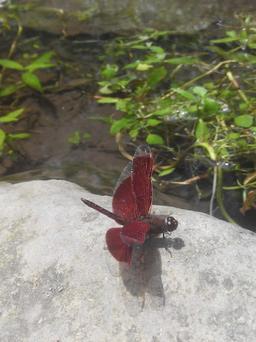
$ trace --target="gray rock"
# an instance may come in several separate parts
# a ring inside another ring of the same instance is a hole
[[[238,13],[255,10],[255,5],[253,0],[189,0],[191,1],[183,0],[122,0],[53,0],[33,0],[33,5],[31,0],[13,0],[12,3],[19,5],[16,11],[19,18],[24,26],[33,28],[39,30],[45,30],[52,33],[63,33],[66,35],[75,35],[83,33],[87,33],[95,35],[112,32],[116,33],[121,32],[128,32],[145,29],[145,27],[149,27],[162,30],[172,30],[177,32],[185,32],[189,33],[198,31],[207,27],[218,19],[233,19],[234,13]]]
[[[107,208],[111,208],[111,198],[91,195],[77,185],[64,181],[50,180],[52,181],[35,181],[17,184],[0,183],[0,215],[1,219],[0,240],[0,273],[1,277],[0,290],[0,342],[27,341],[31,342],[60,341],[105,341],[140,341],[229,342],[254,341],[256,334],[256,268],[255,264],[256,246],[256,235],[246,230],[197,212],[164,207],[153,208],[157,213],[172,213],[179,220],[179,228],[165,240],[159,238],[146,243],[144,257],[138,269],[126,269],[118,265],[105,248],[104,234],[108,228],[118,226],[114,222],[82,204],[79,197],[85,197]],[[165,248],[168,244],[169,253]]]

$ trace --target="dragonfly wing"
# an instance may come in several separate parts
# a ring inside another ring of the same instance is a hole
[[[155,310],[160,309],[165,305],[165,296],[163,284],[161,275],[162,273],[162,265],[160,253],[159,249],[157,245],[157,241],[153,238],[147,240],[144,245],[144,275],[146,286],[146,300],[145,298],[146,305],[150,307]]]
[[[132,168],[132,162],[130,161],[124,168],[117,182],[114,190],[113,193],[117,192],[116,191],[123,182],[124,181],[131,176]]]
[[[144,245],[137,245],[133,247],[132,253],[132,257],[131,262],[129,266],[121,264],[120,267],[120,273],[122,280],[121,288],[126,309],[130,316],[136,316],[143,310],[145,302],[145,294],[146,288],[144,272],[144,262],[143,258],[144,250]]]
[[[112,203],[113,213],[120,217],[125,221],[131,221],[138,217],[137,209],[136,198],[133,190],[131,177],[131,173],[132,163],[130,162],[125,168],[122,173],[117,183],[117,185],[114,191]]]
[[[140,145],[136,150],[133,160],[131,181],[132,183],[133,193],[135,194],[138,216],[144,216],[148,214],[150,210],[152,202],[152,181],[151,179],[152,175],[153,163],[153,159],[151,151],[148,145]]]
[[[114,192],[112,205],[113,209],[113,212],[124,220],[129,222],[141,216],[144,216],[148,214],[150,210],[152,202],[152,183],[151,181],[153,165],[153,158],[149,146],[145,145],[140,145],[136,150],[132,163],[129,163],[122,173],[118,181]]]
[[[116,260],[120,262],[124,262],[129,264],[131,262],[132,248],[132,247],[127,245],[121,238],[121,236],[122,228],[111,228],[107,231],[106,236],[106,240],[107,246],[109,251]]]
[[[136,316],[144,309],[158,310],[162,310],[165,303],[165,296],[164,289],[161,277],[162,269],[160,252],[157,244],[154,243],[153,239],[147,239],[143,245],[134,245],[132,251],[132,256],[130,265],[120,265],[120,274],[123,280],[122,289],[125,305],[128,312],[131,316]]]
[[[135,221],[126,225],[122,228],[111,228],[107,231],[106,236],[106,241],[108,249],[114,258],[120,262],[124,262],[130,264],[131,260],[132,250],[132,244],[143,244],[145,241],[148,232],[150,228],[149,224],[139,221]]]
[[[130,258],[130,263],[124,262],[116,262],[116,255],[110,255],[109,250],[113,247],[107,246],[106,251],[106,264],[112,276],[119,277],[119,282],[120,290],[122,297],[124,305],[126,309],[130,316],[136,316],[143,310],[145,298],[145,293],[144,274],[143,269],[144,265],[141,261],[143,257],[143,251],[144,245],[138,245],[134,247],[133,246]],[[113,243],[113,235],[120,234],[120,228],[111,228],[108,234],[110,237],[111,243]],[[123,255],[123,248],[121,247],[122,254],[119,248],[117,248],[118,252],[117,255],[120,260],[128,259],[125,257],[120,258],[120,254]],[[117,245],[115,242],[114,244],[115,248]]]
[[[123,228],[121,232],[121,239],[128,245],[138,244],[142,244],[146,241],[145,240],[150,228],[149,224],[141,221],[134,221],[125,225]]]

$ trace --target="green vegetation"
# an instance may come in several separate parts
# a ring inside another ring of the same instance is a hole
[[[256,205],[256,97],[256,24],[250,16],[241,21],[241,26],[226,32],[225,37],[204,42],[203,51],[197,51],[200,44],[194,41],[188,41],[186,49],[173,36],[168,32],[158,32],[149,30],[135,37],[127,38],[118,38],[107,47],[102,67],[98,103],[113,104],[122,116],[111,115],[108,120],[112,134],[120,136],[127,135],[133,140],[143,140],[163,151],[168,151],[170,156],[168,164],[156,169],[160,177],[165,177],[172,173],[186,160],[196,160],[203,163],[208,159],[207,175],[213,179],[211,210],[213,205],[213,198],[216,197],[219,206],[225,218],[233,223],[233,219],[226,212],[223,201],[223,174],[230,175],[235,179],[233,184],[224,190],[237,189],[242,191],[244,203],[242,210],[243,212]],[[195,175],[197,180],[200,179],[200,175]]]
[[[91,135],[90,134],[86,132],[82,133],[78,131],[75,131],[69,136],[68,141],[71,145],[76,146],[78,146],[82,144],[87,140],[90,139]]]
[[[105,46],[105,53],[101,58],[102,66],[100,70],[99,91],[96,97],[98,102],[112,106],[117,110],[107,118],[103,118],[110,126],[110,133],[116,136],[120,149],[125,152],[122,142],[124,135],[137,144],[144,141],[153,146],[158,156],[156,170],[159,179],[178,185],[191,184],[207,178],[212,184],[210,211],[213,212],[213,203],[215,198],[225,218],[232,222],[233,220],[226,211],[223,198],[225,191],[236,190],[241,192],[241,213],[256,207],[256,59],[256,23],[251,17],[241,18],[240,25],[228,30],[224,36],[209,39],[200,34],[188,36],[150,30],[132,37],[122,37],[110,40]],[[79,71],[80,66],[75,58],[60,62],[59,74],[72,74],[70,83],[66,83],[69,77],[64,77],[64,84],[58,81],[52,86],[43,81],[43,70],[56,67],[55,54],[44,46],[36,36],[30,37],[22,34],[23,29],[16,14],[18,9],[14,7],[0,15],[1,26],[0,36],[5,45],[0,54],[0,158],[12,153],[15,148],[12,141],[29,138],[29,131],[20,124],[22,120],[28,119],[28,110],[22,105],[23,99],[34,94],[39,95],[54,90],[58,91],[86,85],[86,74]],[[74,148],[84,144],[90,137],[88,133],[76,131],[67,139]],[[180,176],[188,165],[192,171],[187,180]],[[59,12],[63,19],[63,34],[65,37],[65,13]],[[88,13],[82,13],[78,20],[86,20]],[[98,65],[94,65],[90,77],[90,84],[92,78]],[[82,44],[83,52],[89,48]],[[203,191],[197,186],[199,196]],[[79,79],[72,79],[75,73]]]
[[[0,58],[0,98],[1,102],[0,107],[0,157],[4,154],[10,154],[13,152],[12,141],[29,138],[30,134],[26,132],[17,132],[14,124],[23,118],[26,108],[17,105],[18,99],[29,89],[33,90],[39,93],[44,93],[44,88],[39,78],[36,74],[38,70],[54,67],[55,65],[52,61],[54,54],[53,52],[46,52],[41,54],[36,52],[39,47],[35,45],[33,47],[34,53],[23,53],[18,60],[12,58],[15,52],[23,31],[22,27],[14,14],[6,14],[0,18],[2,25],[0,31],[0,35],[3,36],[7,34],[16,26],[16,34],[6,52],[5,58]]]

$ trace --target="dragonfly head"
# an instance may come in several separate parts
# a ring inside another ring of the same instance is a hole
[[[171,216],[167,216],[165,219],[165,227],[166,231],[171,232],[177,229],[178,225],[178,221],[173,217]]]

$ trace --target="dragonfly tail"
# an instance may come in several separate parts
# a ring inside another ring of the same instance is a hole
[[[96,204],[95,203],[83,198],[81,198],[81,201],[86,205],[96,210],[106,216],[112,219],[121,224],[124,224],[124,222],[120,217],[108,210]]]

